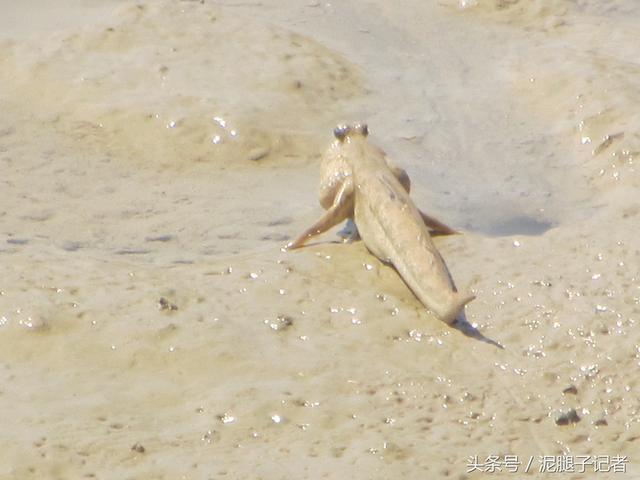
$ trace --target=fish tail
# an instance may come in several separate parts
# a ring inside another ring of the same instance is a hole
[[[453,304],[441,318],[444,321],[449,324],[452,324],[459,314],[469,302],[473,301],[477,297],[472,294],[464,296],[458,294]]]

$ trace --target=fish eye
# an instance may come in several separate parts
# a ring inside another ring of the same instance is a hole
[[[369,132],[368,125],[366,124],[362,124],[360,128],[362,135],[367,136],[368,136]]]
[[[346,136],[349,132],[350,131],[350,127],[346,125],[338,125],[334,130],[334,135],[338,140],[343,141]]]

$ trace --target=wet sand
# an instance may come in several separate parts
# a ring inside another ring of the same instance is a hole
[[[7,13],[0,21],[0,266],[0,478],[373,478],[517,478],[532,457],[530,478],[542,478],[539,455],[626,456],[625,472],[565,472],[561,478],[634,478],[640,475],[640,332],[640,243],[638,239],[640,130],[640,47],[633,41],[640,9],[633,0],[602,2],[473,1],[411,2],[402,9],[384,1],[334,3],[281,1],[153,2],[66,0],[63,6],[1,4]],[[367,252],[362,243],[342,244],[333,230],[301,251],[281,252],[280,247],[322,214],[316,198],[319,157],[330,142],[332,126],[343,121],[367,121],[374,141],[410,172],[416,205],[465,233],[436,240],[457,284],[478,296],[467,308],[467,323],[452,329],[426,311],[396,275]],[[518,455],[519,472],[469,473],[469,456],[490,456]],[[580,421],[564,425],[561,416],[574,409]]]

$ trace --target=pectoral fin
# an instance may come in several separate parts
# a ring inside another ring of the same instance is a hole
[[[345,179],[337,193],[332,206],[322,215],[322,217],[293,241],[286,245],[286,249],[294,249],[302,247],[307,240],[328,230],[348,218],[353,212],[354,191],[352,179],[349,177]]]
[[[420,211],[423,221],[429,230],[432,236],[458,234],[459,232],[436,219]],[[411,182],[410,178],[405,170],[397,166],[389,159],[385,155],[385,159],[392,173],[398,180],[407,193],[410,193],[411,187]]]
[[[430,231],[431,236],[444,235],[459,234],[459,232],[436,219],[420,211],[421,216],[425,224]]]

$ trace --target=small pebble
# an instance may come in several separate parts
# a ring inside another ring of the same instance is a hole
[[[135,443],[131,448],[131,450],[136,452],[139,453],[145,453],[146,450],[145,450],[144,446],[139,443]]]
[[[158,308],[161,310],[168,310],[173,311],[178,310],[178,306],[173,303],[169,302],[166,298],[162,297],[158,300]]]
[[[269,325],[272,330],[279,331],[285,330],[293,325],[293,320],[290,316],[284,315],[278,315],[274,322],[269,322]]]
[[[261,160],[269,155],[270,151],[270,149],[265,147],[258,147],[249,151],[248,155],[248,159],[251,161],[257,161]]]
[[[570,409],[567,413],[559,415],[556,419],[556,424],[562,426],[570,424],[579,422],[580,418],[577,413],[575,409]]]

